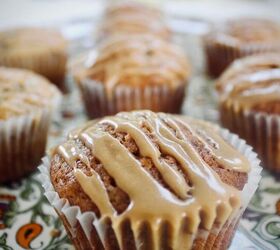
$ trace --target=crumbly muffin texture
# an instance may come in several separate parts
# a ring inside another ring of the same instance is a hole
[[[240,192],[246,183],[250,169],[248,160],[238,152],[219,135],[215,126],[188,118],[147,111],[139,111],[129,113],[120,113],[114,117],[106,117],[98,122],[94,121],[72,132],[65,143],[52,150],[50,173],[52,183],[56,192],[63,198],[67,199],[72,206],[79,206],[82,212],[94,212],[97,221],[91,234],[97,247],[115,249],[137,249],[138,240],[150,245],[157,244],[154,237],[162,230],[166,230],[164,234],[159,235],[161,249],[181,249],[181,247],[197,249],[202,246],[210,246],[223,238],[223,249],[227,247],[234,231],[232,227],[227,238],[218,235],[214,233],[224,225],[228,226],[232,223],[229,218],[240,209]],[[211,239],[196,238],[198,228],[211,231]],[[106,220],[108,224],[104,234],[97,228]],[[222,233],[226,233],[227,226]],[[156,221],[161,221],[160,226]]]
[[[42,109],[47,108],[53,105],[53,100],[59,96],[60,94],[57,88],[44,78],[32,72],[27,70],[7,68],[5,67],[0,67],[0,120],[6,120],[12,117],[16,117],[22,115],[27,115]]]

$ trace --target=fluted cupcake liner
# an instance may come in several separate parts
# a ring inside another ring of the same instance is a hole
[[[258,154],[262,162],[263,167],[276,172],[280,172],[280,115],[273,115],[262,112],[252,111],[246,110],[242,108],[237,105],[233,105],[226,103],[221,104],[220,111],[221,120],[222,124],[233,132],[238,134],[247,141],[248,144],[252,145],[254,149]]]
[[[121,111],[127,111],[143,109],[148,109],[156,112],[179,113],[181,109],[185,94],[186,83],[183,83],[174,89],[164,85],[156,86],[132,87],[124,85],[117,85],[110,96],[108,95],[103,84],[99,82],[89,79],[84,79],[79,82],[79,84],[86,110],[89,117],[94,118],[115,114]]]
[[[23,53],[3,55],[0,56],[0,65],[8,67],[21,68],[28,69],[44,76],[50,80],[53,83],[58,86],[61,90],[65,90],[66,88],[64,80],[66,71],[66,55],[64,51],[52,51],[47,50],[38,52],[30,53],[26,53],[28,52]]]
[[[273,52],[277,51],[280,52],[280,46],[273,44],[263,44],[241,45],[226,43],[219,42],[214,39],[209,38],[205,37],[203,41],[204,45],[204,49],[206,57],[206,66],[208,74],[213,77],[218,77],[234,60],[251,55],[265,53]]]
[[[45,148],[47,143],[47,134],[50,123],[53,117],[58,117],[56,110],[61,100],[60,94],[57,94],[52,101],[51,107],[43,108],[39,111],[28,114],[10,118],[7,120],[0,121],[0,182],[16,181],[27,174],[35,170],[45,152]]]
[[[258,160],[257,156],[247,144],[235,134],[231,134],[228,130],[223,129],[219,130],[222,136],[248,159],[251,166],[251,170],[248,175],[248,181],[241,193],[241,210],[233,212],[224,225],[213,225],[212,229],[208,231],[200,228],[196,231],[192,233],[186,231],[183,226],[181,232],[173,232],[171,227],[162,223],[156,235],[157,240],[153,240],[149,229],[149,225],[144,226],[142,231],[138,232],[138,235],[134,235],[135,243],[132,247],[134,249],[141,249],[141,247],[153,244],[153,249],[182,249],[225,249],[230,243],[236,229],[239,220],[258,186],[261,177],[260,174],[262,168],[259,165],[260,161]],[[105,249],[111,249],[113,243],[109,240],[106,240],[106,236],[113,228],[110,222],[107,218],[98,219],[93,212],[82,212],[78,206],[71,206],[67,199],[61,199],[56,191],[55,191],[50,179],[50,157],[45,157],[42,164],[39,168],[41,173],[40,178],[45,191],[45,195],[62,220],[67,231],[74,244],[77,249]],[[124,223],[124,231],[121,241],[127,239],[127,234],[131,233],[130,222]],[[182,241],[182,236],[187,244],[184,246],[177,246],[171,245]],[[183,220],[182,225],[187,224]],[[122,249],[131,249],[123,247]],[[172,240],[168,240],[171,236]],[[145,220],[142,224],[145,225]],[[123,242],[118,243],[123,244]]]

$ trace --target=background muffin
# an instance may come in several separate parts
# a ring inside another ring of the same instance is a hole
[[[66,50],[66,42],[61,33],[55,30],[44,28],[37,28],[19,28],[0,32],[0,65],[10,67],[29,69],[46,77],[61,88],[65,88],[64,84],[64,80],[66,68],[67,53]]]
[[[106,10],[103,19],[99,28],[98,35],[100,39],[106,39],[106,37],[113,35],[120,35],[143,34],[152,34],[166,40],[170,39],[171,33],[165,22],[162,12],[158,9],[140,3],[132,2],[127,2],[123,3],[115,4],[109,6]]]
[[[226,68],[232,62],[236,59],[242,57],[254,54],[257,54],[265,52],[272,52],[276,51],[280,52],[280,24],[268,20],[256,19],[249,19],[243,18],[241,19],[231,20],[221,25],[214,27],[204,38],[204,45],[206,57],[206,65],[209,75],[216,77],[220,75]]]
[[[220,134],[220,129],[214,125],[180,116],[167,115],[162,113],[156,114],[149,111],[140,111],[129,113],[120,113],[114,117],[107,117],[97,122],[92,122],[72,132],[65,143],[52,150],[50,158],[41,169],[47,197],[55,207],[77,249],[140,249],[144,248],[155,249],[202,249],[226,249],[229,245],[239,219],[256,188],[259,178],[258,162],[248,146],[242,141],[224,131],[223,136],[230,142],[226,142]],[[234,144],[235,148],[230,143]]]
[[[249,57],[235,61],[221,77],[216,85],[220,96],[220,109],[221,121],[224,126],[237,133],[253,146],[260,156],[265,167],[276,171],[280,171],[280,84],[280,54],[263,54]]]
[[[15,69],[0,67],[0,173],[0,182],[16,180],[35,169],[44,153],[46,144],[48,128],[51,118],[52,111],[58,103],[60,94],[56,87],[44,78],[36,74],[26,70]]]
[[[180,111],[184,96],[185,90],[190,74],[190,68],[183,51],[175,46],[156,37],[148,35],[135,35],[130,37],[124,36],[112,37],[101,45],[97,50],[92,52],[84,62],[73,69],[75,78],[81,90],[87,113],[91,117],[99,117],[110,114],[114,114],[120,111],[127,111],[137,109],[149,109],[155,111],[161,111],[175,113]]]

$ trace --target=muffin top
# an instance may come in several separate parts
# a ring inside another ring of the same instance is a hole
[[[152,16],[156,18],[162,18],[163,14],[160,9],[154,7],[150,5],[148,5],[138,2],[130,1],[126,1],[128,2],[122,2],[110,4],[111,5],[107,7],[105,11],[105,17],[107,18],[111,18],[115,16],[122,16],[128,14],[137,14],[141,13],[146,15],[147,16]]]
[[[144,34],[151,34],[167,41],[170,37],[171,33],[169,29],[162,18],[159,18],[152,15],[149,15],[145,12],[140,12],[130,13],[130,12],[123,15],[119,14],[120,15],[114,15],[109,18],[105,18],[101,24],[98,31],[98,36],[107,38],[108,36],[117,35],[123,35]]]
[[[135,35],[131,36],[120,36],[112,38],[102,44],[97,50],[92,52],[78,69],[74,73],[78,82],[85,78],[89,78],[104,84],[107,91],[110,93],[115,86],[120,85],[127,85],[136,87],[150,85],[166,85],[171,87],[175,87],[185,82],[190,73],[190,67],[183,51],[167,42],[150,35]]]
[[[237,60],[225,71],[217,82],[216,87],[221,97],[221,101],[236,105],[246,109],[261,111],[274,114],[280,114],[280,54],[260,54]]]
[[[164,21],[163,13],[158,9],[140,3],[134,2],[125,2],[111,5],[106,9],[102,24],[99,28],[99,34],[101,38],[103,37],[107,38],[107,36],[115,35],[148,34],[152,34],[166,40],[170,39],[170,31]]]
[[[54,104],[54,101],[56,101],[60,94],[59,90],[47,80],[39,75],[27,70],[8,68],[4,67],[0,67],[0,120],[6,120],[10,118],[29,114],[50,106]]]
[[[111,117],[106,117],[98,121],[92,121],[70,133],[67,141],[52,150],[50,173],[52,183],[61,198],[66,198],[72,206],[78,205],[82,212],[93,211],[100,220],[109,217],[112,221],[113,228],[119,232],[121,222],[127,219],[131,222],[133,230],[137,230],[136,224],[144,221],[152,224],[152,230],[156,230],[158,220],[168,222],[178,231],[182,221],[190,220],[186,227],[190,232],[200,224],[206,229],[210,229],[213,223],[224,223],[230,214],[240,207],[240,192],[247,181],[247,174],[250,169],[250,164],[247,159],[227,142],[222,137],[217,126],[204,122],[181,116],[170,115],[148,111],[136,111],[134,112],[124,112]]]
[[[280,36],[280,24],[269,20],[257,19],[242,18],[240,19],[230,20],[221,25],[215,27],[211,30],[207,36],[208,38],[213,39],[223,44],[239,45],[256,44],[260,44],[267,45],[266,43],[274,44],[279,46]]]
[[[8,30],[0,32],[0,54],[1,56],[9,54],[28,53],[45,50],[64,49],[66,45],[66,41],[62,36],[60,32],[52,29],[42,28],[29,27],[27,28],[20,28]]]

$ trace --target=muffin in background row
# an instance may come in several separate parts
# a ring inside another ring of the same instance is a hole
[[[120,111],[128,111],[138,109],[147,109],[172,113],[176,113],[180,112],[190,74],[190,67],[183,51],[171,44],[156,37],[149,35],[133,35],[129,36],[117,36],[111,37],[102,43],[96,50],[89,53],[85,60],[72,67],[74,76],[81,91],[86,110],[90,118],[100,117],[111,114],[115,114]]]
[[[206,67],[209,75],[213,77],[217,77],[236,59],[254,54],[257,54],[267,52],[280,52],[280,24],[272,21],[260,19],[255,19],[241,18],[234,20],[230,20],[222,24],[214,26],[203,39],[206,58]]]
[[[221,122],[225,127],[238,134],[254,147],[263,162],[263,166],[273,171],[280,172],[280,54],[265,54],[252,56],[235,61],[224,73],[218,81],[216,86],[220,96],[220,110]]]
[[[0,32],[0,66],[3,66],[28,69],[44,76],[57,85],[61,89],[65,89],[64,79],[66,71],[67,54],[66,47],[66,41],[59,31],[47,28],[25,27],[27,28],[18,28]]]
[[[163,13],[159,9],[151,7],[151,6],[135,2],[125,2],[123,3],[113,4],[107,7],[103,18],[99,27],[97,36],[99,40],[105,39],[113,35],[120,35],[147,34],[151,34],[165,40],[171,40],[171,32],[166,23]]]
[[[53,111],[59,103],[61,94],[57,88],[46,79],[38,75],[27,70],[17,69],[12,68],[0,67],[0,174],[0,182],[5,182],[17,180],[23,176],[35,170],[45,152],[45,148],[47,140],[47,134]]]
[[[128,113],[120,113],[113,117],[106,117],[98,121],[92,121],[70,133],[67,140],[53,149],[40,168],[43,185],[46,190],[45,194],[62,220],[69,235],[77,249],[185,249],[207,249],[223,250],[228,248],[235,232],[240,218],[257,187],[260,177],[259,161],[252,149],[236,136],[215,125],[185,117],[147,111],[139,111]]]

